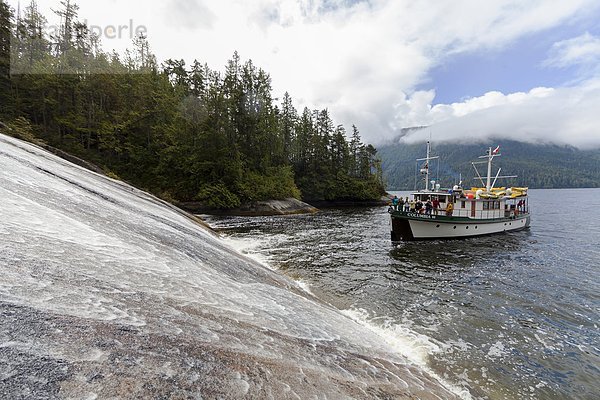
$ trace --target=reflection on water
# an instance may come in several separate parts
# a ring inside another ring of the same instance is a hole
[[[402,336],[415,346],[422,346],[427,352],[426,363],[437,373],[469,389],[475,397],[499,399],[510,398],[593,398],[599,392],[600,370],[599,332],[597,324],[600,319],[600,215],[566,213],[554,206],[559,197],[564,204],[585,203],[592,210],[600,210],[600,189],[574,191],[531,191],[531,203],[534,210],[531,230],[508,234],[462,240],[416,242],[392,244],[389,239],[389,218],[384,208],[341,210],[325,210],[315,216],[252,218],[208,218],[209,222],[245,251],[255,255],[294,278],[306,282],[317,296],[339,308],[352,310],[374,326]],[[581,227],[585,227],[585,240],[582,240]]]

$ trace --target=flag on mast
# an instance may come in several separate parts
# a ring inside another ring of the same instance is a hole
[[[494,155],[498,154],[500,150],[500,146],[499,145],[493,150],[492,154]]]

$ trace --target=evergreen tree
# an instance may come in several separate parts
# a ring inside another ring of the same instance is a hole
[[[281,108],[280,124],[282,145],[282,156],[284,161],[291,162],[296,161],[295,156],[293,153],[293,148],[292,144],[296,139],[295,127],[298,120],[298,114],[292,103],[292,99],[288,92],[285,92]]]
[[[358,177],[360,175],[359,170],[360,172],[359,163],[360,165],[359,155],[361,151],[361,146],[362,146],[360,134],[358,128],[354,125],[352,125],[353,131],[352,137],[350,143],[350,153],[351,157],[350,164],[350,175],[354,177]]]
[[[14,114],[13,96],[11,92],[10,70],[11,68],[11,46],[13,23],[13,15],[11,9],[4,0],[0,0],[0,120],[5,120]]]
[[[355,138],[348,144],[345,129],[334,124],[328,110],[304,110],[299,116],[289,93],[284,94],[280,107],[276,106],[269,74],[235,53],[222,74],[197,61],[188,67],[183,60],[168,60],[159,68],[145,35],[137,36],[125,57],[102,52],[99,42],[86,25],[77,21],[78,5],[71,0],[63,0],[57,13],[61,19],[61,28],[50,42],[41,29],[44,19],[33,0],[23,19],[13,24],[10,9],[2,0],[0,10],[0,80],[1,118],[27,117],[14,125],[30,139],[34,135],[61,149],[92,161],[108,171],[169,200],[198,201],[212,208],[231,208],[248,201],[294,197],[315,200],[358,199],[378,198],[381,186],[374,173],[378,167],[374,148],[362,144],[355,127]],[[15,62],[39,73],[10,75],[11,35],[18,39],[14,54]]]
[[[19,20],[19,32],[18,45],[21,53],[18,58],[23,62],[19,65],[21,72],[32,72],[34,68],[35,64],[45,59],[49,48],[49,42],[46,38],[43,30],[46,23],[46,19],[39,11],[37,4],[35,0],[31,0],[30,4],[26,8],[23,18]]]
[[[68,54],[69,51],[73,48],[74,44],[73,37],[74,37],[73,32],[75,28],[79,7],[73,0],[61,0],[60,3],[61,8],[53,12],[60,18],[60,27],[56,35],[52,38],[55,44],[55,55],[60,58]]]

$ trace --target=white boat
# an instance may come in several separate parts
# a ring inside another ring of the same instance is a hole
[[[430,161],[439,158],[430,156],[430,143],[427,142],[427,157],[419,160],[425,162],[421,171],[425,176],[425,189],[412,194],[407,204],[392,205],[389,210],[391,218],[391,241],[407,241],[433,239],[456,239],[516,231],[528,228],[530,224],[530,218],[528,196],[528,188],[522,187],[494,187],[497,180],[503,178],[511,178],[514,176],[500,176],[501,168],[492,178],[492,165],[494,158],[500,156],[499,147],[495,149],[489,148],[486,155],[478,158],[486,160],[472,163],[483,187],[474,187],[467,190],[461,187],[462,182],[450,189],[441,189],[439,184],[429,180]],[[476,164],[487,164],[487,178],[485,182],[477,170]]]

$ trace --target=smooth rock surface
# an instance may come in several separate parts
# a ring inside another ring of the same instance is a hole
[[[37,147],[0,135],[0,397],[4,399],[91,398],[388,398],[451,399],[457,396],[435,378],[394,351],[377,334],[303,292],[295,282],[235,252],[203,226],[159,200],[132,187],[78,167]]]

